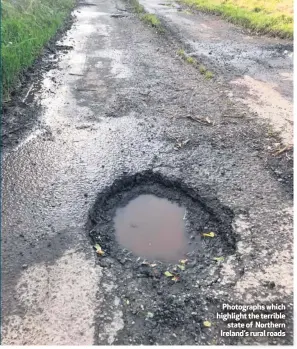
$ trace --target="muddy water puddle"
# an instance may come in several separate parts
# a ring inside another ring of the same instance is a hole
[[[153,260],[158,260],[168,262],[175,262],[184,257],[187,252],[189,247],[185,230],[185,208],[166,199],[149,194],[143,194],[132,200],[125,206],[117,209],[114,221],[116,236],[119,243],[125,248],[131,251],[136,255]]]

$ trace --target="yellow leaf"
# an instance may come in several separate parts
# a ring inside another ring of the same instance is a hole
[[[185,266],[183,265],[178,265],[178,268],[184,271],[185,270]]]
[[[206,321],[203,322],[204,327],[211,327],[211,322],[206,320]]]
[[[172,281],[179,281],[180,278],[178,276],[174,276],[172,279]]]
[[[213,238],[215,235],[215,233],[214,232],[210,232],[208,233],[203,233],[204,238],[205,237],[209,237]]]
[[[167,271],[163,274],[168,277],[172,277],[174,275],[168,271]]]
[[[97,244],[93,247],[96,249],[96,253],[97,253],[102,256],[103,254],[104,256],[104,252],[99,244]]]
[[[181,265],[182,264],[186,264],[188,260],[189,259],[183,259],[185,260],[180,260]]]
[[[223,261],[224,259],[224,257],[214,257],[213,259],[217,261]]]

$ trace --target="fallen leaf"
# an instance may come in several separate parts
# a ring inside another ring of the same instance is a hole
[[[203,322],[204,327],[211,327],[211,322],[206,320],[206,321]]]
[[[126,304],[129,305],[130,304],[129,300],[126,300]]]
[[[181,265],[182,264],[186,264],[188,260],[189,259],[182,259],[184,260],[180,260]]]
[[[210,232],[208,233],[203,233],[204,238],[205,237],[209,237],[213,238],[215,235],[215,233],[214,232]]]
[[[224,259],[224,257],[214,257],[213,259],[217,261],[223,261]]]
[[[97,244],[93,247],[96,249],[96,253],[102,256],[103,254],[104,256],[104,252],[99,244]]]
[[[177,267],[180,269],[184,271],[185,270],[185,266],[183,265],[178,265]]]
[[[151,267],[156,267],[158,265],[156,264],[150,264]]]
[[[206,117],[205,120],[208,124],[212,124],[211,119],[210,121],[209,117]]]
[[[177,276],[174,276],[172,279],[172,281],[176,281],[176,282],[180,280],[181,279]]]
[[[172,277],[174,275],[168,271],[167,271],[163,274],[168,277]]]
[[[154,316],[154,314],[150,312],[147,313],[147,318],[153,318]]]

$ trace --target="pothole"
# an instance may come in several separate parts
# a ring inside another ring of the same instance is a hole
[[[151,171],[147,171],[131,176],[123,177],[99,194],[90,215],[91,236],[94,242],[101,244],[106,253],[105,259],[109,257],[121,260],[134,261],[140,257],[168,262],[178,262],[179,259],[188,257],[201,259],[209,254],[216,255],[224,255],[232,253],[235,247],[234,236],[231,226],[232,218],[232,212],[221,205],[208,188],[204,188],[203,191],[185,187],[183,183],[165,178],[159,174]],[[207,237],[210,232],[215,233],[215,238]]]
[[[227,207],[222,206],[209,187],[197,188],[189,188],[178,180],[170,179],[150,170],[133,175],[120,178],[98,195],[94,206],[90,212],[89,227],[93,244],[99,244],[105,255],[98,256],[98,264],[104,267],[101,290],[104,294],[105,303],[100,308],[96,322],[98,332],[102,331],[108,315],[115,311],[114,295],[105,290],[104,284],[112,283],[115,288],[115,294],[120,299],[116,308],[122,312],[125,326],[116,336],[114,344],[204,344],[212,336],[211,331],[204,333],[203,321],[215,313],[218,304],[215,295],[217,291],[221,298],[224,292],[220,288],[220,271],[224,259],[235,252],[235,240],[231,225],[233,214]],[[101,340],[96,344],[108,344]]]

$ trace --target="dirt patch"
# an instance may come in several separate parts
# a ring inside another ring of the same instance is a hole
[[[293,106],[290,101],[282,97],[280,93],[276,91],[277,85],[272,85],[252,78],[248,76],[244,76],[242,79],[238,79],[230,82],[239,88],[247,87],[248,92],[243,99],[243,103],[245,103],[255,112],[261,117],[266,118],[271,122],[276,132],[279,132],[284,144],[292,144],[293,138]]]

